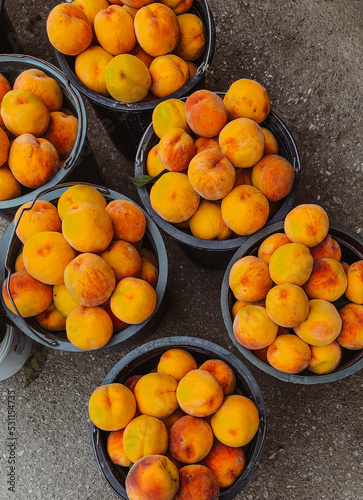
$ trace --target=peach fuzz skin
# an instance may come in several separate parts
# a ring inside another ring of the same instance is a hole
[[[244,452],[241,447],[231,447],[220,443],[216,438],[210,452],[199,464],[204,465],[207,467],[214,473],[217,478],[218,482],[220,488],[226,488],[232,485],[242,473],[246,466],[246,460]]]
[[[128,324],[139,324],[147,320],[153,313],[156,307],[157,299],[157,294],[151,285],[147,282],[138,278],[132,277],[126,277],[117,283],[116,287],[112,295],[110,304],[111,310],[116,317]]]
[[[168,432],[164,423],[160,420],[152,416],[146,415],[140,415],[136,417],[126,426],[123,437],[123,448],[127,457],[134,463],[144,456],[155,454],[164,455],[168,448]]]
[[[168,417],[170,415],[177,409],[178,405],[176,396],[176,392],[178,381],[168,374],[154,373],[149,373],[140,378],[136,384],[134,392],[138,407],[141,413],[146,414],[161,419]]]
[[[35,68],[31,68],[22,72],[16,79],[13,86],[13,89],[25,89],[30,91],[42,100],[50,112],[57,111],[61,109],[63,102],[63,96],[62,91],[58,83],[55,79],[48,76],[47,74],[40,70]]]
[[[106,67],[113,57],[113,56],[100,46],[91,46],[80,54],[77,57],[75,61],[75,72],[80,81],[91,90],[108,98],[109,94],[106,86],[105,79],[105,75]]]
[[[338,343],[335,341],[330,344],[323,346],[310,346],[311,352],[311,360],[307,368],[310,372],[317,374],[325,374],[330,373],[338,367],[341,360],[342,355],[342,351]]]
[[[179,381],[191,370],[197,369],[197,364],[193,356],[189,353],[183,349],[174,348],[166,351],[160,358],[157,368],[157,372],[172,376],[174,378]]]
[[[180,482],[180,486],[177,494],[174,498],[174,500],[188,500],[192,498],[195,500],[215,499],[219,492],[219,488],[218,481],[214,473],[206,466],[199,464],[191,464],[183,467],[179,470]]]
[[[333,302],[343,295],[347,287],[347,276],[341,263],[334,259],[328,258],[324,258],[314,262],[312,272],[308,280],[303,286],[305,291],[310,298],[326,300],[332,302]]]
[[[273,283],[269,274],[268,265],[260,259],[254,256],[245,256],[235,262],[232,267],[229,274],[229,285],[236,299],[248,302],[257,302],[263,300],[272,287]]]
[[[290,163],[286,159],[281,156],[273,154],[269,154],[264,156],[252,167],[252,184],[264,194],[269,201],[278,201],[287,196],[291,191],[294,183],[295,175],[294,169]]]
[[[307,295],[301,287],[297,285],[286,283],[287,284],[276,285],[267,293],[266,300],[266,309],[269,316],[273,322],[282,327],[291,328],[298,326],[301,323],[307,318],[309,311],[309,301]]]
[[[285,373],[296,374],[301,372],[308,367],[311,359],[311,351],[309,345],[297,336],[289,334],[278,335],[272,344],[268,347],[267,354],[268,362],[276,369]]]
[[[251,349],[259,349],[269,346],[275,339],[277,334],[278,326],[269,317],[265,308],[258,306],[251,305],[243,308],[236,314],[233,323],[233,331],[237,341],[246,348]]]
[[[342,319],[342,328],[340,333],[336,340],[343,348],[354,350],[358,350],[363,348],[363,306],[357,304],[349,303],[339,311],[339,313]]]
[[[302,243],[308,247],[314,247],[321,243],[328,234],[329,226],[329,219],[325,210],[318,205],[312,204],[302,204],[291,210],[287,215],[284,222],[284,231],[289,240],[292,242]]]
[[[334,305],[327,301],[317,299],[309,301],[309,313],[306,319],[301,324],[294,328],[295,333],[308,344],[318,346],[323,346],[332,343],[338,336],[342,327],[342,320],[337,310]]]
[[[186,415],[177,420],[171,428],[169,438],[169,450],[172,456],[182,463],[191,464],[198,462],[207,456],[213,444],[213,433],[211,427],[204,419]]]
[[[248,79],[239,79],[230,86],[224,97],[224,102],[229,114],[230,120],[243,117],[250,118],[260,124],[268,115],[270,111],[270,100],[266,89],[256,81]]]
[[[24,243],[35,233],[45,231],[54,231],[61,232],[61,221],[58,214],[57,209],[53,204],[48,201],[42,200],[36,200],[30,210],[29,208],[32,202],[28,202],[20,206],[14,217],[14,222],[15,224],[20,216],[20,220],[17,225],[16,230],[16,234],[22,243]]]
[[[196,135],[206,138],[216,137],[227,123],[228,119],[228,114],[221,98],[216,94],[207,90],[198,90],[189,96],[186,101],[186,116],[189,126]]]
[[[67,316],[66,323],[66,331],[68,340],[79,349],[87,351],[101,348],[107,344],[111,338],[113,333],[113,323],[108,313],[101,307],[83,307],[81,306],[76,308]]]

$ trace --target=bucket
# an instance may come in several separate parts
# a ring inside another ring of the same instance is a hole
[[[0,53],[23,53],[22,48],[19,39],[16,34],[8,15],[4,6],[5,0],[0,0]]]
[[[92,91],[80,82],[74,71],[74,57],[64,55],[56,51],[57,60],[62,70],[69,80],[90,102],[110,138],[122,154],[128,158],[133,159],[144,131],[150,123],[153,111],[157,104],[166,99],[177,98],[187,95],[196,90],[204,87],[205,75],[213,59],[216,36],[213,18],[206,0],[194,0],[193,6],[189,12],[198,15],[202,20],[206,29],[206,48],[203,56],[195,62],[198,67],[196,74],[179,90],[161,99],[157,99],[150,102],[143,102],[130,104],[117,101],[111,98],[104,97]]]
[[[265,444],[267,426],[265,405],[258,384],[246,366],[236,357],[231,353],[217,344],[200,338],[183,337],[170,337],[156,340],[143,345],[135,349],[122,358],[112,369],[103,381],[102,385],[113,383],[124,383],[131,375],[143,375],[155,369],[162,354],[167,350],[173,348],[179,348],[188,351],[195,359],[198,366],[208,359],[220,359],[230,365],[236,375],[236,387],[241,390],[243,395],[251,399],[255,404],[259,412],[260,422],[258,432],[245,450],[246,460],[246,468],[231,487],[221,490],[218,498],[225,500],[230,500],[236,497],[248,483],[254,474],[261,460]],[[100,429],[91,423],[90,430],[92,449],[99,468],[113,490],[121,499],[128,500],[125,488],[125,481],[128,469],[114,464],[109,457],[107,451],[107,438],[109,433]]]
[[[33,341],[19,330],[11,325],[7,324],[4,337],[0,343],[0,381],[8,379],[20,370],[27,360],[31,352],[33,344]]]
[[[21,205],[30,201],[39,193],[46,188],[54,186],[67,180],[77,181],[76,180],[92,182],[103,185],[104,181],[99,169],[90,144],[87,138],[87,119],[85,106],[80,93],[68,80],[59,69],[47,62],[31,56],[16,54],[18,55],[0,55],[0,73],[10,80],[11,84],[22,71],[32,68],[36,68],[43,71],[48,75],[56,80],[60,86],[63,93],[64,103],[64,107],[69,109],[79,119],[79,124],[78,133],[74,147],[69,156],[64,162],[61,168],[50,181],[37,189],[31,190],[22,186],[22,195],[16,198],[4,201],[0,201],[0,215],[11,222],[17,210]]]

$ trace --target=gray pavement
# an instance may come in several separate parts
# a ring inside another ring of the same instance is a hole
[[[214,15],[217,37],[215,57],[206,79],[206,88],[225,92],[233,81],[243,77],[256,79],[267,88],[274,108],[289,127],[296,140],[302,158],[302,180],[296,203],[319,203],[326,209],[332,222],[338,222],[359,233],[363,230],[362,164],[362,41],[363,5],[360,0],[274,0],[268,1],[210,0],[209,4]],[[87,406],[89,397],[115,363],[131,349],[119,348],[115,350],[79,354],[49,350],[47,361],[39,378],[25,389],[23,370],[0,384],[2,398],[0,404],[0,499],[111,500],[117,498],[99,471],[90,446]],[[267,407],[268,429],[265,451],[260,465],[250,483],[236,498],[251,500],[355,500],[363,497],[362,472],[362,371],[335,383],[311,386],[301,386],[282,382],[264,373],[245,361],[260,386]],[[169,264],[169,275],[166,310],[160,323],[148,339],[177,335],[197,336],[214,341],[242,358],[229,339],[220,312],[220,289],[224,271],[205,269],[189,260],[175,241],[165,235]],[[6,0],[7,11],[21,39],[25,53],[55,62],[54,54],[45,34],[45,22],[48,11],[59,2],[47,0]],[[133,172],[133,163],[122,156],[112,144],[88,105],[88,132],[95,155],[108,185],[138,202],[137,191],[128,178]],[[8,492],[6,462],[9,456],[7,445],[7,390],[15,391],[16,423],[16,493]],[[1,219],[2,236],[8,223]]]

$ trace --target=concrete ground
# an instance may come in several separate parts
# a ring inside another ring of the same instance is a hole
[[[296,203],[319,203],[326,209],[332,223],[338,222],[361,234],[362,229],[362,92],[362,2],[358,0],[275,0],[271,1],[209,0],[214,17],[217,40],[214,59],[206,77],[206,88],[225,92],[234,80],[244,77],[258,80],[268,90],[273,107],[289,127],[298,145],[302,162],[302,180]],[[119,348],[114,350],[79,354],[50,350],[43,371],[37,380],[24,389],[24,370],[0,384],[2,395],[0,406],[1,452],[0,499],[111,500],[117,498],[102,476],[93,457],[89,439],[88,398],[109,371],[130,349]],[[236,499],[307,500],[315,499],[354,500],[363,497],[362,472],[362,372],[337,382],[321,385],[303,386],[286,383],[271,377],[245,361],[260,386],[267,410],[268,430],[265,451],[260,465],[251,481]],[[214,341],[244,360],[227,335],[220,311],[220,291],[224,270],[209,270],[190,261],[175,241],[164,234],[169,262],[169,275],[166,310],[158,327],[150,334],[149,339],[178,335],[197,336]],[[7,11],[20,37],[25,53],[56,63],[53,51],[46,38],[45,25],[47,13],[58,1],[25,0],[6,0]],[[127,177],[133,174],[133,163],[118,153],[88,105],[88,131],[95,155],[108,185],[138,202],[138,193]],[[8,391],[14,391],[16,415],[16,478],[15,494],[7,490],[8,428]],[[2,235],[8,222],[1,220]]]

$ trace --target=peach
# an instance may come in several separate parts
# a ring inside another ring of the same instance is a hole
[[[283,335],[277,336],[274,342],[268,347],[267,354],[268,362],[276,369],[285,373],[298,374],[308,367],[311,359],[311,351],[309,345],[296,335],[284,334]]]
[[[221,207],[223,220],[228,227],[237,234],[242,236],[254,233],[263,227],[267,221],[269,214],[269,204],[267,198],[257,189],[252,186],[246,185],[240,185],[232,189],[222,200]]]
[[[335,259],[339,261],[341,260],[341,250],[339,244],[328,234],[321,243],[314,247],[310,247],[310,252],[314,260],[314,261],[318,260],[322,258],[331,258]]]
[[[192,79],[197,72],[198,68],[196,64],[190,61],[186,61],[187,65],[188,65],[189,73],[189,80]]]
[[[309,311],[309,301],[307,296],[303,289],[297,285],[288,283],[286,284],[276,285],[267,293],[266,300],[266,309],[269,316],[273,322],[280,326],[288,328],[292,328],[297,326],[307,318]]]
[[[211,425],[216,438],[222,443],[228,446],[239,447],[247,445],[253,438],[258,431],[259,423],[259,415],[258,410],[254,402],[250,399],[241,395],[232,395],[226,397],[222,405],[216,413],[212,416]]]
[[[333,371],[338,367],[341,360],[342,355],[342,351],[338,343],[336,341],[323,346],[315,346],[313,345],[310,347],[311,351],[311,360],[307,368],[310,371],[316,374],[325,374],[329,373]]]
[[[67,3],[62,3],[53,7],[48,16],[46,26],[47,34],[50,42],[56,50],[66,55],[75,56],[87,49],[92,42],[93,34],[91,24],[83,10],[76,5]]]
[[[75,72],[79,80],[87,87],[91,90],[108,98],[109,94],[106,86],[105,75],[106,67],[113,57],[113,56],[100,46],[91,46],[76,57],[75,64]]]
[[[195,500],[212,500],[219,494],[219,487],[217,479],[214,473],[210,469],[203,465],[199,464],[193,464],[182,467],[179,471],[179,476],[180,484],[178,492],[174,498],[177,500],[188,500],[192,498]]]
[[[129,325],[130,324],[125,323],[115,316],[111,310],[109,302],[104,303],[100,306],[108,313],[111,318],[113,325],[113,331],[114,333],[118,333],[126,329]],[[126,382],[125,385],[127,385]]]
[[[128,11],[117,5],[110,5],[109,7],[98,12],[94,19],[94,28],[97,39],[101,46],[109,53],[113,55],[125,54],[131,51],[136,43],[136,39],[133,18]]]
[[[275,250],[271,256],[269,263],[269,271],[271,278],[276,284],[291,283],[298,285],[303,285],[310,277],[313,267],[313,260],[308,247],[299,243],[286,243]]]
[[[187,175],[180,172],[167,172],[158,179],[153,185],[150,191],[150,200],[153,210],[166,221],[174,223],[179,223],[188,220],[196,211],[199,205],[200,197],[195,191],[191,185]]]
[[[133,277],[126,277],[117,283],[116,287],[112,295],[110,303],[111,310],[116,317],[128,324],[139,324],[147,320],[153,313],[156,307],[157,299],[157,294],[151,285],[144,280]]]
[[[125,429],[123,437],[123,446],[126,456],[133,462],[135,462],[144,456],[156,454],[164,455],[168,448],[168,432],[164,423],[160,420],[152,416],[146,415],[140,415],[132,420]]]
[[[189,126],[196,135],[206,138],[211,138],[217,136],[223,128],[228,123],[228,115],[227,110],[222,100],[218,95],[211,91],[202,89],[194,92],[186,99],[186,116]]]
[[[140,250],[139,248],[139,253],[141,257],[146,259],[157,269],[159,269],[159,264],[158,259],[155,254],[152,250],[144,246],[141,246]]]
[[[112,462],[118,465],[125,467],[130,467],[131,461],[126,455],[124,451],[123,442],[123,436],[126,429],[121,429],[116,431],[111,431],[107,439],[107,452]]]
[[[30,188],[36,188],[42,186],[54,177],[60,167],[58,153],[52,144],[45,139],[36,137],[27,133],[21,135],[14,140],[11,146],[8,162],[11,171],[20,184]]]
[[[198,137],[198,138],[195,142],[196,150],[196,154],[197,154],[207,149],[215,149],[219,151],[220,151],[219,140],[218,142],[218,137],[207,138],[203,137]]]
[[[152,83],[150,72],[144,63],[138,58],[129,54],[120,54],[110,60],[105,71],[105,81],[107,90],[112,97],[117,100],[128,103],[132,103],[140,101],[145,98]]]
[[[269,346],[263,348],[254,350],[253,353],[261,360],[267,364],[268,364],[267,355],[268,348]],[[286,328],[285,328],[278,326],[277,336],[284,334],[289,334],[292,332]]]
[[[193,61],[197,60],[204,52],[206,45],[206,33],[204,25],[201,19],[197,15],[189,13],[185,13],[177,16],[180,28],[180,36],[179,41],[175,49],[175,53],[184,60]]]
[[[213,433],[211,427],[204,419],[186,415],[177,420],[171,428],[170,430],[169,443],[169,450],[172,456],[181,462],[188,464],[192,464],[201,460],[207,456],[213,444]]]
[[[52,287],[37,280],[26,271],[21,271],[11,274],[9,287],[11,296],[20,315],[20,316],[25,318],[37,315],[46,310],[52,302]],[[2,294],[5,305],[15,314],[17,314],[11,302],[7,289],[8,278],[6,278],[3,283],[2,288]]]
[[[214,413],[222,404],[224,395],[222,386],[217,378],[207,371],[198,369],[189,371],[180,381],[177,388],[176,395],[180,408],[189,415],[197,417],[205,417]]]
[[[149,373],[140,378],[135,387],[134,392],[138,408],[142,414],[149,415],[157,418],[162,419],[170,415],[176,410],[178,406],[176,394],[176,390],[179,382],[171,376],[163,373]]]
[[[13,135],[18,136],[22,134],[31,134],[38,137],[46,132],[49,122],[49,110],[41,99],[27,89],[16,89],[8,92],[4,97],[1,104],[1,115],[5,126]]]
[[[59,216],[62,221],[67,213],[68,213],[73,205],[81,201],[91,201],[99,204],[102,208],[106,208],[107,203],[105,198],[98,190],[91,186],[79,184],[75,184],[62,193],[58,200],[57,207]]]
[[[122,0],[122,3],[127,6],[134,9],[139,9],[151,3],[152,3],[153,0]],[[121,1],[119,0],[118,0],[114,2],[113,1],[110,3],[120,3],[121,5]]]
[[[237,300],[242,300],[248,302],[255,302],[263,300],[273,285],[269,272],[268,265],[263,261],[257,257],[253,256],[246,256],[237,260],[230,269],[229,278],[229,285],[233,293]]]
[[[336,340],[343,348],[354,350],[358,350],[363,348],[363,306],[358,304],[349,303],[340,310],[339,313],[342,319],[342,328],[340,333]]]
[[[73,299],[69,293],[64,283],[53,286],[53,301],[58,311],[66,318],[75,308],[81,305]]]
[[[76,251],[70,246],[61,233],[49,231],[43,231],[33,235],[25,242],[23,250],[23,260],[26,270],[35,278],[40,281],[49,285],[54,285],[63,283],[64,271],[66,267],[77,255]]]
[[[13,90],[24,89],[29,91],[36,95],[40,99],[41,99],[51,113],[52,112],[57,111],[61,109],[63,102],[63,93],[57,81],[42,71],[36,68],[32,68],[22,72],[14,81]]]
[[[163,353],[163,354],[160,358],[157,368],[157,372],[166,374],[171,376],[179,382],[189,371],[197,369],[197,365],[195,360],[193,356],[189,353],[183,349],[177,348],[172,348]]]
[[[182,171],[187,169],[195,153],[195,146],[192,138],[183,128],[172,128],[165,132],[158,143],[158,155],[163,167],[170,171]]]
[[[243,346],[248,349],[259,349],[269,346],[275,339],[277,334],[278,326],[269,317],[266,311],[266,309],[260,306],[251,305],[243,308],[236,314],[233,323],[233,330],[236,340]]]
[[[141,269],[138,276],[140,279],[144,280],[150,284],[154,289],[156,289],[158,281],[158,270],[150,261],[145,258],[141,258]]]
[[[323,241],[328,233],[329,227],[329,219],[325,210],[317,204],[303,204],[297,206],[288,213],[284,222],[284,230],[286,235],[291,242],[301,243],[309,247],[314,247]]]
[[[264,300],[255,302],[248,302],[240,300],[236,300],[233,305],[231,311],[232,317],[234,318],[239,311],[243,308],[250,305],[257,305],[263,307],[265,307],[265,302]]]
[[[149,70],[149,68],[154,58],[147,53],[137,42],[134,47],[130,52],[130,54],[140,59],[146,66]],[[133,15],[133,18],[136,14],[136,10]],[[126,6],[123,7],[126,8]]]
[[[347,274],[349,268],[349,264],[345,262],[341,261],[341,263],[346,274]]]
[[[175,422],[184,416],[185,416],[185,413],[179,408],[177,408],[172,414],[167,417],[163,419],[163,423],[164,423],[168,431],[169,433],[172,426],[173,426]]]
[[[113,200],[106,205],[106,210],[111,218],[114,231],[114,239],[121,239],[133,243],[141,240],[145,233],[146,229],[146,219],[142,210],[133,202],[129,200],[117,199],[118,200]]]
[[[252,167],[252,185],[261,191],[266,196],[269,201],[278,201],[287,196],[290,192],[294,184],[295,172],[290,162],[281,156],[274,154],[266,154]]]
[[[91,253],[81,253],[66,266],[64,273],[64,283],[69,293],[74,300],[82,306],[89,307],[94,307],[99,305],[106,301],[111,295],[115,287],[116,280],[113,272],[109,264],[98,255]]]
[[[235,375],[231,367],[227,363],[222,360],[218,359],[209,359],[200,365],[199,369],[207,371],[216,377],[219,381],[221,385],[223,390],[224,396],[228,396],[234,392],[236,385],[236,380]]]
[[[136,401],[134,395],[125,385],[118,383],[112,383],[99,386],[94,390],[90,398],[88,407],[89,411],[89,416],[94,425],[105,431],[114,431],[124,429],[133,418],[136,411]]]
[[[207,240],[214,240],[212,239],[222,240],[227,239],[231,236],[232,232],[226,225],[223,220],[220,205],[221,204],[211,201],[202,200],[199,205],[196,211],[189,220],[189,227],[192,233],[195,237]]]
[[[359,305],[363,304],[363,260],[355,262],[349,266],[347,273],[347,286],[345,292],[346,297],[351,301]]]
[[[179,99],[168,99],[158,104],[154,109],[152,115],[152,122],[155,134],[160,138],[168,131],[173,128],[181,128],[190,134],[190,128],[186,119],[185,102]]]
[[[224,198],[233,188],[235,180],[235,170],[232,164],[222,153],[215,149],[208,149],[199,153],[192,158],[189,164],[188,173],[188,177],[193,188],[202,198],[209,200],[218,200]]]
[[[0,201],[3,201],[16,198],[21,195],[21,186],[14,176],[11,171],[7,166],[3,165],[0,169]]]
[[[178,15],[186,12],[190,9],[193,4],[193,0],[163,0],[162,3],[166,5],[172,9],[174,13]]]
[[[156,500],[173,500],[179,488],[179,473],[177,468],[171,460],[165,456],[161,455],[149,455],[138,460],[133,466],[127,475],[125,483],[126,491],[129,500],[142,500],[153,497]]]
[[[134,390],[137,383],[143,375],[132,375],[125,381],[124,385],[127,387],[134,393]]]
[[[270,111],[270,101],[269,96],[265,88],[256,81],[243,78],[232,83],[225,95],[224,102],[229,114],[230,120],[238,118],[248,118],[260,123],[267,117]]]
[[[340,262],[334,259],[324,258],[314,262],[313,269],[310,278],[304,285],[304,290],[310,298],[326,300],[332,302],[338,299],[342,295],[343,295],[347,287],[347,276]]]
[[[237,168],[239,169],[235,169],[236,173],[234,187],[241,185],[252,185],[251,175],[252,173],[252,169],[248,168],[243,168],[245,169]]]
[[[129,276],[137,277],[140,273],[142,264],[140,255],[133,245],[131,243],[121,240],[113,240],[110,244],[100,255],[105,261],[109,263],[115,275],[117,281]]]
[[[217,478],[218,482],[220,488],[227,488],[234,484],[237,479],[242,473],[246,466],[246,460],[244,452],[241,447],[235,447],[227,446],[216,440],[215,440],[210,453],[199,464],[204,465],[214,473]]]
[[[53,302],[52,302],[45,311],[35,316],[34,317],[35,321],[43,328],[50,331],[60,331],[65,330],[66,326],[66,319],[56,308]]]
[[[23,252],[20,252],[17,258],[16,259],[14,267],[15,271],[15,272],[22,271],[26,270],[24,265],[23,258]]]
[[[160,158],[158,154],[158,144],[157,144],[151,148],[148,153],[147,158],[146,164],[147,174],[152,177],[154,177],[158,175],[165,170],[165,166],[161,163]]]
[[[47,140],[54,146],[58,153],[60,159],[65,160],[70,154],[75,144],[78,132],[78,119],[73,116],[69,116],[61,112],[50,112],[50,119],[48,129],[42,137]]]
[[[110,6],[107,0],[73,0],[72,3],[84,11],[91,26],[93,29],[95,16],[102,10],[106,9]]]
[[[141,7],[137,12],[134,19],[135,34],[138,42],[143,49],[149,54],[154,57],[161,56],[173,52],[177,45],[180,35],[180,29],[177,17],[169,7],[160,3],[154,3]]]
[[[174,54],[166,54],[155,58],[150,65],[149,69],[152,82],[150,89],[153,95],[159,98],[165,97],[177,91],[188,81],[189,75],[189,71],[188,66],[184,60]]]
[[[333,342],[338,336],[342,327],[342,320],[337,310],[334,305],[327,301],[318,299],[309,301],[309,312],[307,318],[298,326],[294,328],[294,332],[303,340],[310,345],[319,346],[324,346]]]
[[[6,134],[2,128],[0,128],[0,166],[2,166],[7,162],[9,153],[10,146],[10,142],[7,135]]]
[[[265,141],[264,155],[270,154],[274,154],[277,155],[279,150],[277,141],[275,137],[271,131],[263,127],[261,127],[264,135]]]
[[[1,104],[2,100],[6,93],[10,91],[11,89],[11,88],[10,84],[5,76],[0,73],[0,102]]]
[[[258,250],[258,257],[262,260],[269,264],[271,257],[275,250],[283,245],[289,244],[291,242],[284,233],[276,233],[267,237],[261,244]]]
[[[51,202],[44,200],[36,200],[31,208],[29,208],[32,202],[25,203],[20,206],[14,216],[14,224],[16,224],[20,216],[20,219],[16,228],[16,234],[23,244],[34,234],[44,231],[54,231],[61,232],[61,222],[56,207]]]

